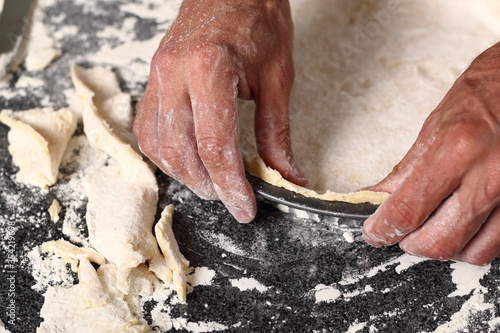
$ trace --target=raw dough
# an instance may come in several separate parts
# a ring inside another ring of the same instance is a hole
[[[80,332],[84,333],[91,332],[95,333],[104,332],[151,332],[146,322],[130,309],[128,302],[124,299],[124,295],[116,294],[116,291],[110,290],[107,285],[103,284],[98,273],[87,259],[81,258],[78,272],[79,284],[68,288],[49,287],[45,295],[45,301],[40,314],[44,319],[37,331],[38,333],[51,332]]]
[[[151,269],[157,277],[177,290],[181,299],[185,300],[186,280],[179,277],[186,272],[188,264],[177,249],[175,239],[165,226],[165,222],[160,221],[160,230],[157,234],[158,241],[162,247],[163,255],[159,252],[157,240],[152,233],[158,198],[158,187],[154,173],[133,146],[137,146],[130,132],[131,119],[130,96],[121,92],[116,76],[109,69],[98,67],[87,70],[74,65],[71,72],[73,81],[81,101],[84,130],[91,145],[108,153],[116,163],[96,170],[86,177],[84,187],[89,200],[87,207],[87,222],[90,244],[110,261],[116,264],[118,270],[117,287],[122,293],[127,294],[129,290],[129,274],[139,265],[148,261]],[[162,219],[167,219],[173,208],[168,208]]]
[[[136,152],[116,135],[120,124],[126,126],[127,122],[114,121],[115,127],[111,128],[101,116],[101,112],[112,119],[111,108],[117,111],[116,96],[108,88],[117,87],[116,77],[110,70],[99,68],[90,70],[74,67],[72,71],[73,79],[83,106],[84,129],[91,144],[113,156],[116,163],[94,171],[87,176],[85,186],[89,201],[87,209],[87,220],[90,242],[100,252],[87,248],[79,248],[63,240],[47,242],[42,245],[43,251],[55,254],[71,265],[73,270],[78,270],[79,284],[69,288],[50,287],[47,291],[41,313],[44,321],[37,332],[111,332],[150,332],[149,326],[142,317],[139,297],[151,295],[154,290],[162,288],[159,278],[176,290],[180,299],[186,301],[186,276],[189,264],[180,252],[171,229],[173,206],[166,207],[155,229],[156,240],[152,233],[157,201],[157,184],[153,172]],[[110,84],[95,91],[90,90],[86,83],[101,80]],[[90,261],[100,266],[96,272]],[[150,262],[150,267],[144,264],[146,260]],[[163,253],[158,251],[158,243]],[[120,103],[129,109],[129,105]],[[111,262],[106,264],[106,258]]]
[[[87,70],[73,65],[71,74],[78,95],[82,103],[82,114],[85,133],[91,145],[106,152],[113,157],[116,163],[94,171],[86,177],[84,186],[88,201],[86,216],[90,243],[110,261],[116,264],[120,274],[118,281],[120,290],[126,292],[128,275],[131,269],[153,258],[159,251],[152,231],[158,198],[158,188],[154,174],[138,153],[115,133],[124,133],[123,122],[109,121],[115,125],[114,129],[105,119],[115,120],[110,115],[117,110],[117,114],[123,114],[119,109],[123,105],[130,112],[130,97],[127,104],[114,102],[121,93],[116,76],[108,69],[99,67]]]
[[[400,160],[412,145],[425,119],[443,97],[459,74],[465,69],[471,60],[500,37],[500,5],[498,1],[487,0],[477,1],[467,0],[453,1],[443,0],[395,1],[373,0],[334,1],[314,0],[291,0],[295,29],[294,53],[296,69],[296,80],[290,105],[291,137],[296,160],[310,181],[310,189],[320,193],[330,190],[341,195],[328,194],[332,199],[357,202],[364,201],[378,202],[384,199],[384,195],[367,192],[361,195],[356,192],[383,179]],[[304,193],[304,189],[296,188],[269,169],[263,169],[257,158],[253,128],[253,102],[241,102],[240,107],[241,146],[248,170],[271,182],[278,180],[281,186]]]
[[[172,273],[172,282],[170,282],[177,293],[181,300],[186,301],[186,286],[187,288],[186,278],[189,271],[189,263],[181,253],[172,230],[172,217],[174,209],[174,205],[168,205],[163,211],[159,220],[155,227],[155,234],[161,250],[167,262],[168,267]]]
[[[307,197],[312,197],[328,201],[343,201],[353,203],[364,203],[368,202],[376,204],[382,203],[389,195],[389,193],[369,191],[361,191],[350,193],[341,193],[333,192],[328,190],[321,194],[313,190],[302,187],[284,179],[282,175],[277,171],[267,166],[260,157],[255,157],[252,159],[248,158],[244,160],[246,170],[251,174],[260,178],[269,183],[283,188],[293,192],[298,193]]]
[[[7,329],[6,330],[3,323],[0,319],[0,333],[10,333]]]
[[[37,71],[45,69],[47,66],[62,55],[62,51],[57,47],[55,41],[51,36],[48,27],[43,22],[41,18],[42,14],[42,7],[38,5],[31,21],[32,23],[29,39],[29,43],[27,47],[27,52],[25,62],[25,66],[28,71]]]
[[[14,162],[19,168],[17,175],[17,180],[23,183],[37,186],[45,190],[56,182],[60,163],[68,142],[76,128],[76,118],[70,109],[62,109],[56,112],[51,108],[44,108],[18,112],[14,112],[10,110],[4,110],[0,112],[0,122],[4,123],[12,129],[8,132],[9,150]]]
[[[81,248],[74,245],[66,241],[61,239],[62,240],[52,241],[46,242],[42,244],[42,251],[53,254],[61,258],[66,264],[70,264],[73,271],[77,273],[78,261],[83,258],[98,265],[102,265],[106,263],[106,259],[99,253],[93,249],[89,248]]]
[[[59,220],[59,215],[61,210],[61,206],[59,202],[55,199],[54,199],[51,205],[48,209],[49,214],[51,219],[54,223],[57,223]]]

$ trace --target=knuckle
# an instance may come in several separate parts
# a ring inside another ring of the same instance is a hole
[[[221,139],[214,137],[206,137],[198,139],[198,153],[200,157],[207,169],[218,169],[222,168],[226,165],[227,161],[226,155],[228,151],[227,146]]]
[[[180,57],[179,52],[180,52],[177,46],[167,43],[159,48],[153,56],[151,63],[152,74],[155,73],[163,73],[160,75],[172,75],[172,71],[174,71],[177,67],[178,60]]]
[[[476,156],[481,153],[490,146],[492,137],[491,135],[491,128],[487,121],[476,119],[457,119],[452,126],[451,132],[447,137],[451,140],[452,154],[458,158],[461,158],[471,156]]]
[[[169,146],[164,146],[159,149],[159,158],[162,164],[166,170],[171,176],[178,177],[183,174],[185,170],[184,161],[182,155],[176,148]]]
[[[214,70],[214,68],[220,68],[222,64],[227,62],[229,57],[229,50],[227,46],[221,45],[214,43],[199,42],[195,42],[189,49],[188,53],[189,55],[189,60],[190,64],[194,70],[204,72],[209,72]]]
[[[396,223],[397,229],[401,232],[408,232],[413,230],[417,228],[420,224],[423,219],[422,213],[421,213],[412,205],[403,200],[398,200],[393,206],[392,212],[393,218],[392,220]]]

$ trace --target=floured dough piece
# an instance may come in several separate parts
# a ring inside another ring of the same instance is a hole
[[[125,155],[133,155],[137,154],[138,148],[137,141],[131,130],[133,119],[130,95],[121,91],[119,83],[116,76],[110,69],[102,67],[96,67],[87,69],[77,66],[72,66],[71,70],[71,74],[79,99],[84,102],[76,106],[80,114],[88,114],[85,120],[88,128],[86,132],[89,141],[118,160],[117,152],[123,151]],[[115,134],[106,140],[116,142],[108,142],[97,144],[102,137],[101,133],[111,130]],[[88,107],[95,108],[96,112],[84,112]],[[122,143],[117,143],[115,139],[119,139]],[[125,145],[131,145],[132,150]]]
[[[0,333],[11,333],[6,329],[5,328],[5,327],[2,321],[0,319]]]
[[[158,199],[158,186],[153,172],[137,151],[132,148],[132,137],[128,131],[131,123],[130,104],[130,97],[120,91],[116,76],[108,69],[98,67],[87,70],[77,66],[72,67],[72,77],[79,97],[82,103],[82,114],[84,130],[91,145],[106,152],[113,157],[116,163],[94,171],[85,178],[84,187],[89,200],[87,207],[87,222],[90,243],[110,261],[116,264],[118,271],[117,285],[121,292],[128,293],[128,277],[134,268],[147,261],[151,264],[150,269],[163,281],[168,284],[174,283],[174,288],[180,291],[180,297],[185,301],[185,281],[179,281],[177,268],[170,268],[165,258],[159,251],[157,242],[152,232]],[[158,239],[168,239],[171,247],[175,241],[172,235],[165,236]],[[165,248],[168,253],[178,253]],[[179,260],[178,254],[173,260]]]
[[[57,223],[59,220],[59,215],[61,210],[61,206],[59,202],[55,199],[54,199],[51,205],[48,209],[49,214],[51,219],[54,223]]]
[[[81,248],[74,245],[66,241],[61,239],[56,241],[49,241],[42,244],[42,251],[44,252],[51,253],[61,258],[66,264],[70,264],[73,271],[76,272],[77,270],[79,260],[85,259],[98,265],[102,265],[106,263],[106,259],[99,253],[93,249],[89,248]]]
[[[4,123],[11,128],[8,135],[9,144],[9,151],[12,155],[13,161],[19,168],[17,175],[17,180],[23,183],[36,186],[46,189],[57,181],[58,170],[62,157],[68,143],[76,128],[76,118],[70,109],[62,109],[56,112],[51,108],[44,108],[42,109],[35,109],[19,112],[14,112],[10,110],[3,110],[0,114],[0,121]]]
[[[138,315],[131,310],[127,301],[107,288],[106,284],[102,283],[99,275],[89,261],[82,258],[78,270],[79,284],[69,288],[57,287],[49,287],[45,295],[45,301],[40,314],[44,320],[36,332],[42,333],[47,332],[80,332],[84,333],[91,332],[95,333],[104,332],[150,332],[149,326],[143,319],[139,319]]]
[[[127,277],[131,269],[153,258],[159,253],[157,244],[152,232],[157,204],[157,190],[137,182],[131,181],[127,171],[118,165],[112,165],[92,172],[85,179],[84,186],[85,192],[89,199],[86,216],[90,243],[110,261],[116,264],[122,277],[119,281],[121,290],[125,290]]]
[[[41,7],[37,6],[32,23],[31,31],[25,61],[25,66],[28,71],[36,71],[45,69],[53,61],[61,56],[62,52],[56,45],[55,41],[50,35],[49,29],[42,23]]]
[[[173,286],[181,300],[186,301],[186,291],[187,287],[186,278],[189,271],[189,263],[181,253],[172,230],[172,218],[174,207],[173,205],[169,205],[164,209],[158,222],[155,227],[155,234],[161,250],[167,262],[168,267],[171,271],[172,281],[170,282]]]
[[[109,260],[116,264],[122,277],[118,280],[121,290],[125,291],[128,273],[133,268],[154,257],[158,250],[152,231],[158,198],[158,186],[153,172],[138,153],[116,133],[124,133],[123,123],[111,114],[124,114],[130,111],[130,96],[127,103],[112,103],[122,94],[118,88],[118,82],[113,72],[108,69],[98,67],[87,70],[74,65],[71,71],[72,79],[82,106],[82,115],[85,133],[91,145],[106,152],[114,158],[117,163],[97,170],[87,176],[84,183],[85,191],[89,199],[86,216],[90,243]],[[105,117],[110,120],[114,127],[106,121]],[[127,110],[119,110],[120,106]]]

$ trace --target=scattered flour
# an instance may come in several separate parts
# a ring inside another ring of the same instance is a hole
[[[231,279],[229,280],[232,286],[237,288],[241,291],[256,290],[260,292],[264,292],[268,291],[269,288],[263,285],[255,279],[253,278],[242,278],[238,279]]]
[[[495,306],[492,304],[484,302],[484,296],[482,292],[476,290],[472,296],[463,304],[460,310],[456,313],[452,315],[450,321],[439,326],[433,333],[450,333],[467,332],[467,328],[471,317],[481,312],[494,312]]]
[[[315,290],[315,297],[316,303],[325,302],[330,303],[328,302],[332,302],[341,297],[342,294],[341,291],[331,286],[327,286],[323,284],[320,284],[315,287],[314,292]]]
[[[185,329],[190,332],[197,333],[212,332],[228,330],[228,326],[213,322],[189,322],[183,318],[179,318],[177,319],[173,319],[173,324],[176,329]]]
[[[216,273],[215,271],[210,269],[207,267],[196,267],[193,273],[187,277],[187,281],[193,288],[197,286],[203,285],[207,286],[212,284],[213,278],[215,277]]]
[[[491,319],[488,323],[490,327],[493,331],[493,329],[499,329],[500,331],[500,317],[495,318]]]
[[[354,333],[358,332],[362,330],[366,327],[367,323],[366,322],[358,323],[357,322],[352,324],[351,324],[347,331],[344,333]]]
[[[406,254],[404,254],[396,258],[374,267],[370,268],[367,272],[351,276],[348,276],[339,282],[340,285],[351,285],[356,283],[364,279],[372,277],[382,272],[387,271],[391,267],[397,264],[395,271],[399,274],[412,266],[422,262],[426,260],[425,258],[421,258],[413,256]]]
[[[455,262],[451,264],[452,272],[452,281],[456,284],[457,290],[451,293],[448,297],[463,296],[468,294],[477,289],[481,289],[482,287],[480,281],[489,271],[492,265],[480,266],[475,266],[465,263],[459,262]]]
[[[0,333],[9,333],[11,332],[7,330],[4,326],[3,322],[0,319]],[[1,1],[3,0],[0,0]]]
[[[343,233],[343,236],[346,242],[351,243],[352,243],[356,240],[355,239],[353,232],[349,231],[347,231]]]
[[[202,231],[200,235],[210,243],[228,252],[241,256],[246,257],[250,256],[244,251],[236,246],[234,242],[227,236],[221,233],[216,234],[208,231]]]
[[[71,271],[63,261],[63,260],[53,255],[44,255],[39,245],[28,253],[28,257],[32,267],[32,275],[36,282],[31,288],[39,292],[43,292],[50,286],[71,287],[74,283],[74,277],[71,272]]]

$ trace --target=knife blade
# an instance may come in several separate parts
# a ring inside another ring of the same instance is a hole
[[[36,5],[36,0],[5,0],[2,12],[0,18],[0,77],[2,77],[9,71],[15,71],[23,59],[26,51],[26,47],[29,40],[29,35],[33,13]]]

